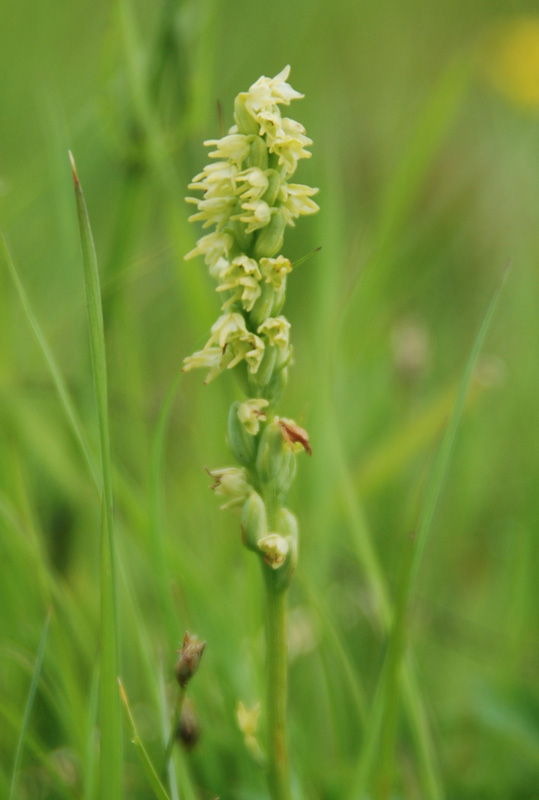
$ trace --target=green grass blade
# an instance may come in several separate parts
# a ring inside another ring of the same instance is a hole
[[[399,588],[394,623],[392,627],[386,659],[379,682],[367,731],[367,735],[350,797],[363,798],[367,789],[367,784],[376,754],[381,752],[380,797],[389,797],[398,711],[401,670],[406,643],[409,604],[429,535],[431,531],[435,511],[444,484],[458,429],[473,373],[500,296],[507,272],[505,270],[503,277],[494,293],[473,345],[462,376],[453,412],[440,443],[428,481],[416,536],[405,555],[401,579],[398,583]]]
[[[73,800],[73,788],[66,785],[65,778],[58,766],[50,756],[50,748],[27,731],[25,741],[26,750],[31,754],[35,763],[39,763],[44,775],[51,779],[55,798],[69,800]],[[0,721],[3,731],[13,731],[14,738],[20,730],[20,709],[13,710],[7,707],[0,699]],[[0,796],[8,797],[7,790],[5,794]]]
[[[51,615],[51,611],[49,610],[46,617],[45,622],[41,636],[37,655],[24,714],[22,726],[19,737],[14,762],[8,800],[14,800],[16,793],[17,782],[24,745],[25,738],[39,682],[48,636]]]
[[[155,795],[158,800],[171,800],[159,777],[157,772],[138,734],[134,718],[131,711],[126,693],[120,678],[118,678],[118,682],[121,699],[123,703],[128,721],[131,734],[132,741],[136,748],[142,766]]]
[[[336,422],[332,417],[334,427],[333,444],[335,460],[335,469],[338,474],[353,545],[374,599],[373,605],[378,611],[378,619],[380,631],[386,633],[391,629],[393,615],[388,588],[367,521],[356,491],[350,471],[345,463]],[[404,696],[406,711],[415,744],[418,761],[418,769],[429,797],[433,800],[441,800],[444,795],[428,726],[427,717],[416,677],[411,663],[407,660],[404,666]],[[369,746],[369,737],[373,735],[372,722],[374,711],[374,706],[369,716],[367,733],[361,759],[365,758],[365,747]],[[357,783],[361,783],[358,764]],[[357,800],[356,796],[350,795],[350,800]]]
[[[100,438],[103,499],[102,507],[103,513],[101,547],[101,627],[99,716],[100,728],[100,800],[119,800],[123,796],[122,777],[122,734],[120,705],[116,684],[118,673],[118,634],[116,614],[113,533],[113,496],[108,407],[107,374],[103,319],[97,258],[87,208],[73,158],[70,152],[80,230],[90,339],[90,345]]]
[[[389,183],[381,204],[377,239],[382,245],[395,243],[398,239],[397,233],[401,231],[435,156],[455,119],[460,104],[469,85],[472,74],[470,62],[466,59],[458,58],[448,65],[436,82],[415,124],[415,129],[406,151]]]
[[[164,546],[165,532],[165,524],[162,491],[162,468],[167,430],[170,414],[182,373],[180,372],[174,381],[168,392],[160,412],[153,439],[151,454],[149,495],[150,543],[150,551],[155,561],[155,574],[160,576],[158,583],[162,610],[167,627],[168,636],[173,639],[177,639],[177,616],[175,612],[170,591],[169,568]]]
[[[443,437],[430,477],[425,495],[424,505],[418,528],[417,539],[409,582],[408,596],[417,577],[420,565],[431,528],[435,511],[445,479],[458,428],[465,404],[472,377],[496,308],[508,272],[506,268],[490,303],[474,343],[463,374],[452,415]]]
[[[83,800],[93,800],[96,795],[95,789],[96,783],[96,737],[95,733],[98,714],[99,688],[99,670],[97,664],[93,671],[92,681],[90,686],[87,719],[87,740],[84,752],[85,756],[84,763],[84,773],[82,794]]]
[[[351,702],[354,706],[360,721],[364,724],[366,720],[366,709],[365,690],[355,667],[347,651],[341,634],[331,620],[327,612],[325,603],[320,599],[320,593],[303,577],[302,587],[311,608],[312,607],[319,618],[321,628],[328,641],[328,649],[331,654],[330,669],[335,671],[336,667],[340,667],[343,678],[348,685]]]
[[[86,432],[78,414],[57,361],[33,310],[17,269],[4,238],[0,232],[0,239],[6,263],[20,300],[23,309],[44,357],[58,395],[60,403],[70,427],[81,451],[89,472],[96,487],[100,491],[101,481],[95,457],[88,442]],[[118,496],[133,515],[142,516],[142,504],[136,491],[131,485],[125,474],[115,468],[114,473]]]
[[[65,382],[56,360],[37,319],[33,311],[28,297],[8,248],[4,237],[0,232],[0,239],[6,263],[20,300],[24,312],[47,364],[63,409],[95,485],[99,486],[99,478],[95,463],[82,425],[70,396]]]

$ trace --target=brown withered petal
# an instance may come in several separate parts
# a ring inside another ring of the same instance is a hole
[[[296,423],[293,420],[281,418],[279,420],[279,424],[283,438],[288,443],[292,445],[299,442],[310,456],[312,455],[312,450],[310,445],[308,433]]]

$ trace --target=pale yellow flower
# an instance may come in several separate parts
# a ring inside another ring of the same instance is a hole
[[[288,346],[289,340],[290,323],[283,315],[275,318],[268,318],[258,327],[257,331],[260,335],[264,335],[268,338],[270,345],[284,348]]]
[[[242,204],[243,213],[235,215],[231,219],[237,219],[246,224],[245,233],[250,234],[268,225],[275,210],[268,205],[264,200],[256,200],[255,201]]]
[[[238,410],[238,417],[249,434],[254,435],[258,433],[260,426],[260,422],[266,420],[266,415],[264,410],[269,404],[268,400],[261,398],[252,398],[240,404]]]
[[[246,472],[244,468],[229,467],[213,470],[207,470],[208,474],[216,481],[210,487],[217,495],[227,496],[231,499],[221,506],[222,510],[238,505],[242,505],[245,501],[251,490],[247,480]]]
[[[199,255],[203,255],[207,265],[212,269],[218,263],[220,259],[227,256],[234,243],[233,237],[228,233],[216,232],[208,234],[200,238],[195,248],[188,253],[184,258],[187,260]]]
[[[255,760],[261,764],[263,761],[263,754],[256,737],[258,729],[258,722],[261,709],[260,702],[256,703],[253,707],[249,708],[240,700],[236,710],[236,717],[238,724],[240,730],[244,736],[244,741],[247,748]]]
[[[247,333],[245,321],[242,315],[237,313],[227,313],[218,318],[211,329],[211,336],[206,347],[210,347],[213,343],[218,343],[221,350],[235,339],[240,337]]]
[[[238,339],[234,341],[232,350],[233,352],[233,359],[228,365],[229,370],[232,368],[244,358],[252,375],[256,373],[263,358],[265,347],[264,343],[261,338],[250,332],[247,332]]]
[[[237,174],[235,179],[237,183],[242,183],[245,185],[239,189],[240,197],[244,200],[258,200],[264,195],[268,188],[269,182],[267,174],[263,170],[258,167],[252,167]]]
[[[281,255],[274,258],[260,258],[260,269],[266,283],[271,283],[275,289],[280,289],[288,274],[293,269],[290,260]]]
[[[234,133],[225,136],[217,140],[208,140],[204,142],[204,146],[216,146],[217,149],[209,153],[209,158],[231,159],[236,165],[240,165],[242,161],[246,159],[249,153],[250,145],[249,138],[243,134]]]
[[[262,110],[280,104],[290,105],[291,100],[301,98],[304,96],[292,88],[287,82],[290,72],[290,67],[288,64],[280,73],[272,78],[264,76],[260,77],[249,89],[245,97],[245,106],[255,115]]]
[[[283,210],[287,224],[294,226],[294,219],[302,215],[307,215],[315,213],[319,210],[319,206],[310,198],[318,192],[318,189],[307,185],[297,184],[283,183],[280,188],[279,193],[279,199],[281,203],[281,209]]]
[[[235,258],[231,263],[224,265],[220,272],[219,276],[221,283],[217,288],[217,292],[229,291],[233,292],[232,296],[226,301],[222,308],[225,309],[234,303],[240,301],[246,311],[251,311],[261,292],[260,284],[261,274],[256,261],[244,255]]]
[[[210,347],[196,352],[192,355],[185,358],[182,372],[187,372],[191,370],[200,368],[210,370],[204,383],[208,383],[216,377],[223,369],[223,353],[220,347]]]

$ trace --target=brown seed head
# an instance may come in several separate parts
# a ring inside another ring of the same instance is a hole
[[[196,635],[192,635],[186,630],[175,668],[175,673],[177,681],[182,688],[186,687],[189,681],[197,671],[202,655],[207,642],[201,642]]]

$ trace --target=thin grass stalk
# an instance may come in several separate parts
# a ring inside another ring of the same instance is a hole
[[[174,744],[176,737],[178,725],[180,720],[185,699],[186,691],[186,687],[180,687],[175,704],[166,747],[162,772],[165,774],[168,772]]]
[[[399,700],[401,673],[406,646],[410,601],[427,541],[431,531],[435,512],[445,480],[456,437],[458,427],[475,367],[494,314],[507,273],[505,269],[502,279],[494,293],[473,345],[464,370],[452,415],[441,441],[429,478],[417,533],[413,538],[405,560],[399,584],[398,597],[395,606],[395,616],[390,635],[387,655],[374,702],[366,741],[360,761],[351,797],[364,798],[368,781],[376,751],[381,754],[382,768],[378,781],[376,797],[385,800],[390,797],[397,722],[396,717]]]
[[[331,415],[335,429],[333,439],[337,473],[343,495],[353,543],[358,559],[365,571],[365,576],[374,598],[373,606],[376,610],[381,633],[388,633],[391,629],[393,614],[388,589],[367,521],[349,470],[346,465],[340,443],[341,439],[334,416]],[[407,660],[404,667],[405,679],[405,691],[404,696],[406,711],[414,740],[417,744],[418,768],[423,781],[424,790],[432,800],[443,800],[444,792],[430,733],[426,714],[412,663]],[[361,759],[358,763],[359,770],[369,742],[374,733],[371,713],[366,728],[366,737],[364,741]],[[354,788],[349,796],[350,800],[358,800]]]
[[[0,233],[0,238],[6,262],[22,306],[33,333],[47,364],[63,409],[72,431],[81,451],[94,484],[98,486],[100,481],[94,458],[91,451],[85,432],[71,398],[64,379],[51,348],[35,315],[3,235]]]
[[[51,756],[50,750],[45,748],[43,744],[27,729],[25,736],[25,747],[42,769],[44,774],[51,782],[55,797],[73,800],[73,790],[66,785],[65,774]],[[0,721],[3,731],[12,730],[14,739],[20,733],[21,727],[20,708],[12,710],[0,701]]]
[[[430,473],[417,534],[412,540],[409,554],[405,562],[404,572],[399,583],[399,595],[393,631],[390,640],[390,648],[388,658],[388,687],[386,699],[390,714],[386,713],[381,736],[382,782],[381,800],[388,800],[391,789],[397,722],[398,697],[400,690],[400,671],[406,646],[411,597],[416,583],[424,551],[431,532],[435,511],[444,486],[460,422],[474,371],[497,305],[507,272],[505,269],[503,275],[491,300],[473,345],[464,370],[452,415],[441,441],[433,467]]]
[[[177,634],[177,616],[171,594],[170,587],[170,570],[166,555],[165,540],[166,524],[163,497],[163,464],[166,441],[166,436],[172,407],[177,394],[181,372],[174,380],[167,394],[160,411],[153,437],[151,447],[149,485],[149,522],[150,552],[155,561],[156,575],[160,576],[158,583],[159,598],[168,636],[174,639]]]
[[[82,249],[84,278],[87,306],[93,378],[96,401],[100,441],[102,492],[101,562],[100,570],[101,610],[100,683],[99,719],[100,727],[100,764],[99,783],[101,800],[120,800],[123,796],[123,767],[122,734],[120,701],[116,684],[118,673],[118,633],[113,539],[114,531],[112,469],[108,412],[107,372],[102,308],[98,264],[88,212],[72,154],[70,152]]]
[[[39,681],[48,638],[48,634],[51,616],[51,609],[47,613],[41,636],[29,691],[24,713],[22,727],[19,735],[15,757],[13,765],[8,800],[14,800],[16,793],[17,783],[24,746],[26,734],[34,704],[36,694]]]
[[[138,756],[154,795],[159,800],[171,800],[160,779],[158,774],[140,737],[135,722],[124,687],[119,677],[118,682],[120,696],[123,703],[131,734],[131,739],[137,750]]]

